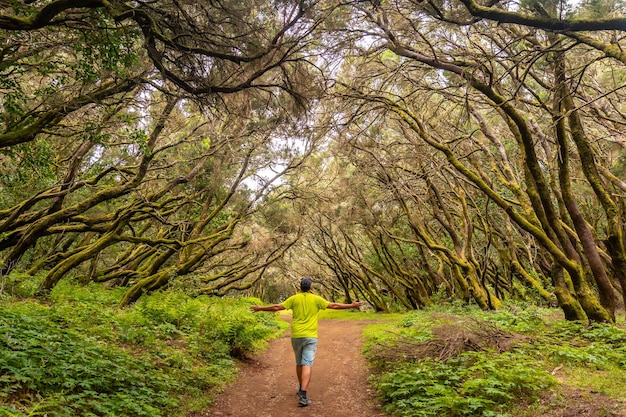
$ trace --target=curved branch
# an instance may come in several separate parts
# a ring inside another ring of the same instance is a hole
[[[9,30],[31,30],[40,29],[46,26],[54,23],[53,19],[68,9],[77,8],[90,8],[88,9],[103,7],[104,5],[103,1],[97,0],[87,0],[83,1],[71,0],[56,0],[41,8],[38,13],[28,18],[23,18],[14,16],[0,15],[0,29]]]
[[[473,0],[460,0],[472,15],[501,23],[512,23],[534,28],[552,31],[578,32],[585,31],[589,32],[611,30],[623,31],[626,27],[626,18],[583,19],[564,20],[548,17],[533,16],[491,7],[482,6]]]
[[[0,135],[0,149],[31,141],[46,128],[53,126],[60,122],[65,116],[89,104],[97,103],[113,95],[130,91],[140,82],[135,79],[128,79],[118,83],[113,82],[105,84],[86,94],[75,98],[68,103],[61,104],[60,106],[43,113],[31,124],[9,132]]]

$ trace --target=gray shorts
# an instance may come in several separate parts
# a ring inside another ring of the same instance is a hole
[[[300,365],[313,366],[313,362],[315,358],[316,351],[317,345],[317,338],[292,338],[291,340],[294,353],[295,353],[296,365]]]

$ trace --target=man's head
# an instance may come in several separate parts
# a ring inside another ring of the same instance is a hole
[[[311,287],[312,282],[310,278],[306,277],[302,278],[300,283],[300,287],[303,292],[309,291]]]

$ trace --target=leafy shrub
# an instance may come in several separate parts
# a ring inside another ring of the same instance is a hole
[[[38,287],[39,283],[39,279],[24,273],[13,271],[8,275],[4,275],[0,276],[0,301],[5,300],[9,300],[13,297],[20,297],[24,298],[32,296]],[[0,238],[2,238],[2,234],[0,234]]]
[[[505,330],[525,334],[530,334],[535,333],[545,328],[546,323],[543,317],[546,315],[547,309],[531,306],[523,306],[512,304],[503,309],[496,311],[482,311],[478,312],[473,316],[487,321],[500,328]]]
[[[243,356],[263,345],[267,339],[282,331],[284,324],[272,315],[253,315],[248,308],[255,300],[238,299],[192,298],[178,292],[166,292],[143,298],[132,307],[121,309],[116,307],[121,294],[120,290],[109,291],[93,284],[83,288],[62,282],[50,295],[51,303],[46,305],[31,301],[5,302],[0,309],[0,416],[18,417],[40,415],[52,417],[79,416],[157,416],[183,415],[182,409],[206,406],[211,397],[210,393],[218,390],[235,375],[236,367],[232,355]]]
[[[396,370],[384,375],[377,384],[383,395],[383,401],[388,404],[386,409],[394,415],[405,417],[457,416],[498,416],[520,396],[531,400],[537,397],[540,392],[555,383],[554,379],[549,373],[537,368],[536,364],[513,354],[486,355],[474,352],[467,352],[446,362],[430,359],[415,363],[405,363]]]
[[[39,314],[14,311],[1,307],[0,312],[0,371],[3,375],[0,394],[3,399],[18,398],[28,400],[46,397],[45,408],[58,416],[74,416],[82,414],[82,410],[101,409],[97,415],[108,416],[130,415],[141,416],[161,415],[158,410],[177,404],[169,394],[179,387],[176,381],[164,373],[155,371],[149,362],[130,355],[119,347],[103,345],[76,329],[66,328],[64,323],[50,319],[41,308],[34,308]]]
[[[585,339],[592,342],[601,342],[616,347],[626,344],[626,329],[604,323],[593,323],[587,326],[580,326],[580,336]]]

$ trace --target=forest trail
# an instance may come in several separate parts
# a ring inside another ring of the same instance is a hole
[[[385,416],[375,398],[375,393],[367,381],[369,374],[366,361],[361,352],[363,341],[361,335],[368,321],[327,319],[319,321],[319,333],[318,348],[308,395],[312,402],[310,406],[302,408],[297,406],[297,383],[294,358],[291,346],[289,331],[278,339],[272,341],[267,349],[242,368],[239,378],[222,393],[204,416],[225,417],[368,417],[381,417]]]

